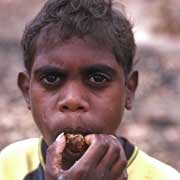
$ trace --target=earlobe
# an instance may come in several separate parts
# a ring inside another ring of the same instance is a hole
[[[132,104],[133,98],[129,97],[129,94],[128,97],[126,99],[126,105],[125,106],[127,110],[131,110],[132,108]]]
[[[27,104],[27,107],[30,111],[31,109],[30,103],[29,92],[29,85],[30,81],[29,78],[30,80],[28,73],[24,72],[20,72],[18,75],[17,83],[19,88],[21,91]]]
[[[137,90],[138,82],[138,71],[133,71],[129,76],[126,83],[127,91],[125,106],[127,110],[131,110],[132,108],[132,104],[134,99],[136,88]]]

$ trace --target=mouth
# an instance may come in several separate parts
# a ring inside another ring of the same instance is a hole
[[[72,134],[76,135],[77,134],[82,134],[80,135],[85,136],[91,134],[99,134],[100,132],[94,129],[86,128],[78,127],[74,128],[68,127],[69,128],[64,128],[59,131],[56,135],[56,139],[58,135],[62,133],[66,134],[64,135],[68,134]]]

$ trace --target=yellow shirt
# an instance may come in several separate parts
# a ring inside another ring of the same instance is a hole
[[[180,173],[171,167],[161,162],[156,159],[151,157],[140,150],[137,149],[139,148],[136,148],[134,153],[129,161],[130,162],[128,168],[127,167],[128,173],[128,180],[180,180]]]
[[[0,180],[44,180],[44,169],[45,165],[42,157],[41,148],[41,143],[42,139],[34,138],[15,143],[5,148],[0,154]],[[169,166],[151,157],[140,150],[136,147],[131,157],[128,162],[128,168],[127,166],[128,176],[128,180],[180,180],[180,174],[176,170]]]

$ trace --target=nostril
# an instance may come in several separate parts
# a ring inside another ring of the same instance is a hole
[[[64,105],[62,109],[65,111],[75,111],[84,110],[84,107],[83,106],[79,106],[73,107],[71,105],[71,107]]]
[[[68,110],[68,108],[65,104],[64,106],[63,104],[62,109],[67,110]]]
[[[83,110],[85,108],[83,106],[79,106],[78,109],[79,110]]]
[[[83,102],[79,103],[74,101],[65,101],[67,102],[63,102],[59,104],[59,110],[63,112],[67,111],[71,112],[70,111],[74,112],[77,111],[85,111],[83,112],[87,111],[88,107],[87,109],[88,104],[87,106],[86,103],[81,103]]]

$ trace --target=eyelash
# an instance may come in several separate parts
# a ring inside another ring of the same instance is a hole
[[[42,74],[40,77],[40,80],[42,84],[48,87],[55,87],[59,85],[62,81],[64,77],[63,76],[62,74],[56,73],[44,73],[46,74]],[[54,77],[55,79],[55,81],[54,82],[50,82],[47,78],[48,78],[52,77],[50,78]]]
[[[104,87],[109,84],[108,83],[112,81],[112,76],[106,73],[100,72],[95,72],[86,76],[86,81],[89,86],[93,88],[100,88]],[[55,88],[61,85],[64,79],[65,79],[65,75],[64,75],[60,73],[45,73],[41,75],[39,79],[43,86],[45,86],[47,88]],[[55,81],[51,81],[47,79],[49,78],[52,78],[53,76],[54,80]],[[98,81],[99,80],[101,81]]]
[[[111,81],[112,79],[112,78],[109,74],[100,72],[96,72],[98,73],[93,73],[88,76],[88,82],[90,85],[99,87],[107,85],[107,83]],[[98,81],[94,82],[89,80],[92,78],[94,78],[96,77],[100,78],[99,77],[103,79],[101,82],[96,82]]]

